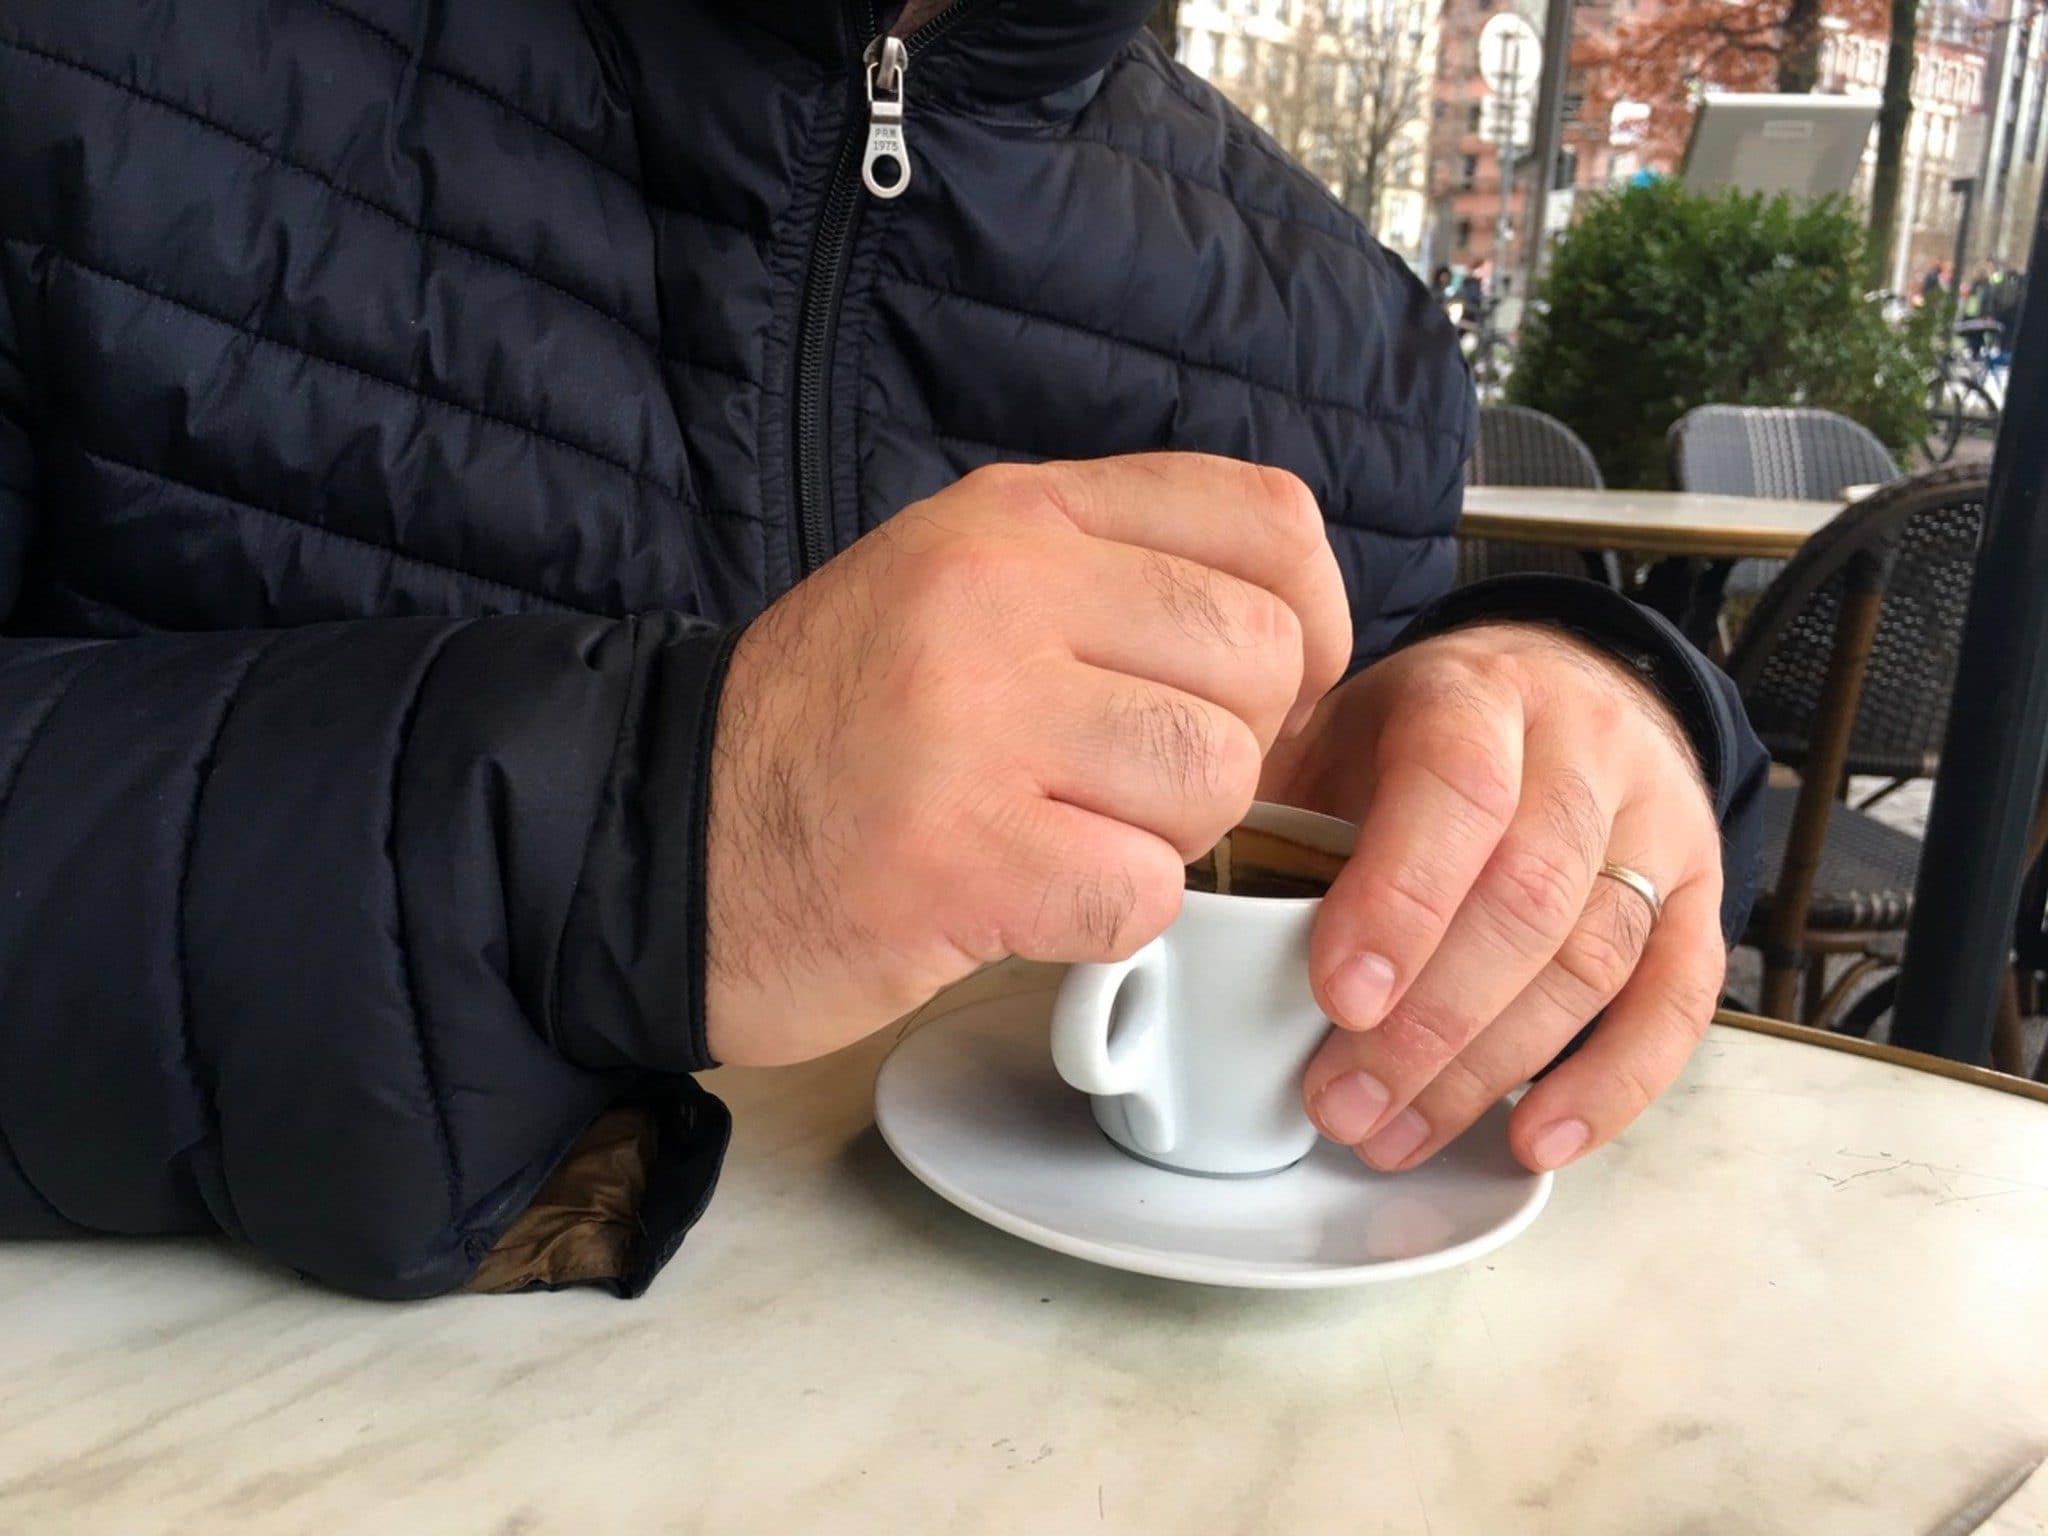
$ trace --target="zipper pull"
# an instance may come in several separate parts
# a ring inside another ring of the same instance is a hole
[[[894,36],[882,36],[869,46],[865,57],[869,126],[862,166],[862,180],[872,195],[885,200],[900,196],[910,183],[911,173],[903,125],[908,50],[902,40]]]

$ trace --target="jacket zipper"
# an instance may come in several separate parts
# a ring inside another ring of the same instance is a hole
[[[905,37],[880,36],[874,0],[865,0],[862,38],[865,45],[862,76],[855,89],[864,89],[842,138],[814,234],[803,283],[791,393],[792,484],[798,580],[814,572],[832,553],[829,472],[829,393],[833,348],[863,184],[874,196],[892,199],[908,187],[912,170],[903,125],[906,71],[911,60],[986,0],[955,0]]]

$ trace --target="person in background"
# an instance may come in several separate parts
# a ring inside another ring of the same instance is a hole
[[[709,1201],[730,1122],[696,1072],[807,1061],[865,1037],[990,960],[1127,957],[1172,921],[1190,861],[1264,796],[1360,820],[1358,850],[1324,903],[1310,968],[1334,1028],[1302,1085],[1322,1131],[1389,1173],[1417,1167],[1601,1020],[1515,1107],[1510,1142],[1530,1167],[1560,1168],[1603,1147],[1673,1080],[1709,1021],[1755,879],[1765,760],[1730,685],[1661,621],[1598,585],[1532,578],[1446,593],[1476,406],[1451,328],[1423,284],[1144,30],[1152,0],[834,1],[13,0],[0,35],[0,1236],[221,1231],[323,1283],[385,1297],[582,1283],[644,1289]]]
[[[2026,298],[2026,275],[2001,259],[1991,280],[1990,291],[1985,308],[1986,316],[1999,325],[1998,347],[2001,352],[2009,351],[2018,330]]]
[[[1467,271],[1459,287],[1459,295],[1464,306],[1466,322],[1476,327],[1483,321],[1487,308],[1491,268],[1489,263],[1482,262]]]

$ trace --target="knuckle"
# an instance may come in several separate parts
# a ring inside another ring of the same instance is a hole
[[[1139,862],[1133,871],[1134,902],[1124,930],[1118,937],[1122,952],[1112,958],[1124,958],[1166,930],[1179,915],[1186,889],[1186,871],[1178,856],[1163,850],[1158,857]]]
[[[1252,588],[1253,596],[1247,607],[1245,625],[1255,644],[1275,657],[1279,665],[1298,681],[1303,665],[1305,639],[1301,619],[1290,604],[1262,588]]]
[[[1500,851],[1474,893],[1475,903],[1497,935],[1513,953],[1549,956],[1572,929],[1583,907],[1579,880],[1566,861],[1555,853],[1538,848],[1525,847]]]
[[[931,621],[945,623],[964,608],[1000,613],[1012,572],[1011,551],[995,541],[967,536],[950,536],[938,540],[905,559],[895,576],[890,600]]]
[[[1219,595],[1216,572],[1190,562],[1176,561],[1157,551],[1144,551],[1142,566],[1145,582],[1158,599],[1163,612],[1186,633],[1198,640],[1216,640],[1236,645],[1240,632],[1225,610]]]
[[[1461,896],[1434,864],[1406,864],[1387,871],[1361,871],[1358,906],[1372,913],[1375,923],[1389,936],[1406,933],[1411,936],[1442,933],[1457,911]]]
[[[1164,856],[1158,859],[1138,859],[1089,871],[1074,880],[1068,896],[1073,948],[1087,959],[1118,960],[1127,958],[1169,926],[1178,913],[1185,880],[1180,866],[1173,858]]]
[[[1430,1096],[1455,1109],[1455,1117],[1438,1110],[1427,1117],[1439,1133],[1460,1131],[1479,1113],[1518,1084],[1512,1083],[1493,1083],[1461,1053],[1450,1057],[1430,1087]]]
[[[1137,907],[1137,883],[1128,869],[1115,868],[1090,872],[1075,881],[1070,892],[1071,925],[1078,940],[1090,952],[1120,958],[1136,947],[1135,941],[1127,946],[1119,942],[1132,928],[1131,919]]]
[[[996,509],[1007,512],[1016,512],[1059,505],[1061,487],[1060,470],[1046,466],[1001,462],[978,467],[959,481],[959,489]]]
[[[1608,1072],[1615,1102],[1622,1108],[1618,1123],[1625,1124],[1630,1123],[1655,1102],[1659,1091],[1656,1085],[1646,1077],[1630,1061],[1622,1060],[1615,1063]]]
[[[1433,737],[1418,760],[1420,766],[1451,798],[1454,814],[1472,831],[1498,831],[1506,827],[1518,805],[1519,787],[1513,768],[1495,743],[1459,732],[1440,732]]]
[[[1208,797],[1218,794],[1223,759],[1218,730],[1206,712],[1191,699],[1166,696],[1155,692],[1140,695],[1118,707],[1117,734],[1139,758],[1152,766],[1169,789],[1185,798]]]
[[[1250,469],[1256,491],[1275,532],[1289,548],[1308,553],[1327,539],[1320,508],[1312,491],[1297,474],[1274,465],[1251,465]]]
[[[1552,776],[1543,793],[1542,804],[1545,821],[1559,840],[1578,854],[1582,867],[1589,871],[1597,867],[1606,850],[1609,828],[1597,795],[1588,779],[1575,768],[1568,767]]]
[[[1453,1014],[1424,1000],[1411,997],[1403,1000],[1373,1034],[1410,1078],[1430,1078],[1458,1055],[1469,1041],[1471,1031]]]
[[[1725,957],[1714,969],[1674,980],[1664,992],[1663,1016],[1672,1033],[1686,1043],[1695,1043],[1703,1037],[1718,1007],[1725,970]]]
[[[1218,797],[1233,822],[1240,818],[1255,797],[1264,767],[1263,753],[1257,738],[1248,725],[1232,716],[1216,734],[1217,758],[1215,774]]]
[[[1636,968],[1646,935],[1620,903],[1608,903],[1585,920],[1558,956],[1558,965],[1581,987],[1596,1009],[1618,994]]]

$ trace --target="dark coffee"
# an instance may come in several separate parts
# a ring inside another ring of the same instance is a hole
[[[1341,857],[1259,828],[1241,827],[1226,836],[1218,846],[1187,867],[1188,890],[1255,898],[1314,898],[1324,895],[1344,865]]]

